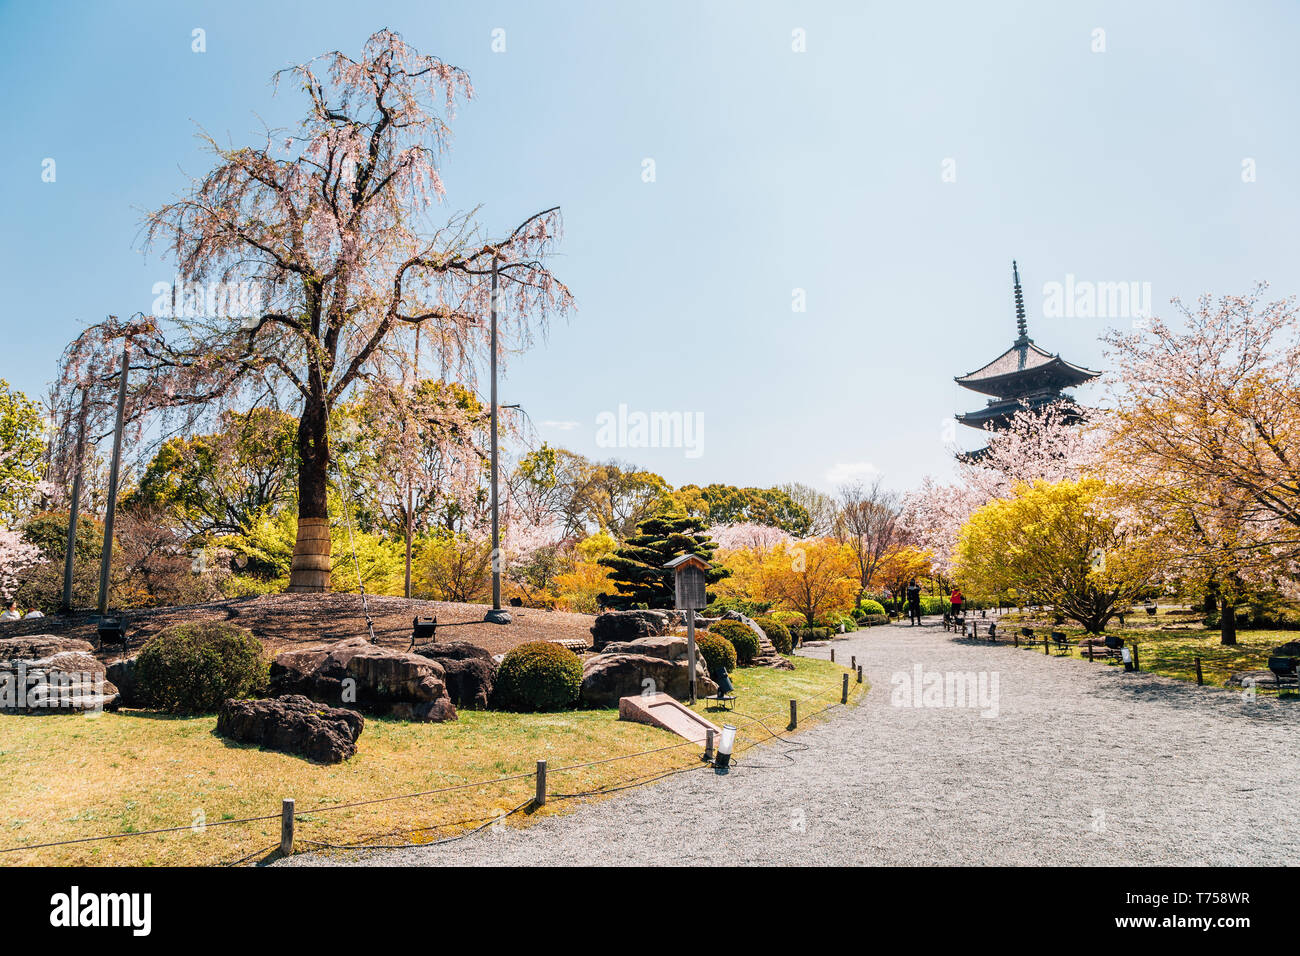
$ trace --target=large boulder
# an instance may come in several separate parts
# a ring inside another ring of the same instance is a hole
[[[257,744],[268,749],[299,755],[323,763],[336,763],[355,755],[357,741],[364,727],[364,717],[349,709],[324,706],[302,695],[290,695],[273,699],[253,700],[227,699],[219,709],[216,734],[238,741]]]
[[[118,688],[106,677],[106,668],[94,655],[92,645],[87,641],[45,634],[0,639],[0,712],[39,713],[93,712],[117,708],[120,698]]]
[[[406,720],[438,722],[457,719],[456,709],[447,692],[444,667],[440,662],[420,655],[372,645],[364,637],[356,637],[322,648],[286,651],[275,658],[270,669],[271,691],[277,696],[300,694],[322,703],[353,708]]]
[[[139,682],[137,668],[138,656],[133,656],[107,664],[106,672],[107,677],[117,688],[120,694],[119,704],[132,707],[145,705]]]
[[[417,649],[415,653],[441,661],[450,659],[457,660],[476,659],[488,661],[492,660],[492,654],[487,650],[468,641],[455,640],[430,643]]]
[[[1225,688],[1243,688],[1252,687],[1273,688],[1279,686],[1278,679],[1272,671],[1265,669],[1253,669],[1235,673],[1226,678],[1224,684]]]
[[[668,633],[672,625],[672,617],[669,612],[657,610],[619,610],[606,612],[597,616],[591,628],[593,639],[593,650],[600,651],[608,643],[630,641],[645,637],[660,636]]]
[[[666,636],[641,638],[633,641],[609,643],[603,649],[601,654],[640,654],[672,661],[685,661],[688,656],[687,637],[680,635],[664,635]]]
[[[493,689],[497,666],[489,651],[465,641],[452,641],[425,645],[414,653],[437,661],[444,669],[444,679],[450,699],[458,708],[483,709],[487,708]]]
[[[705,619],[698,611],[691,612],[686,610],[677,609],[669,610],[662,612],[669,616],[670,627],[686,627],[688,623],[687,615],[693,612],[695,619],[697,628],[702,628],[706,626]]]
[[[610,646],[607,651],[587,659],[584,664],[580,695],[584,705],[595,707],[617,707],[620,698],[645,693],[665,693],[677,699],[689,698],[689,670],[686,659],[686,641],[684,637],[642,639]],[[696,659],[696,696],[708,696],[717,694],[717,686],[708,676],[702,659]]]

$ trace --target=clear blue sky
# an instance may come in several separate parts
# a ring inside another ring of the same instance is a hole
[[[255,141],[261,118],[277,126],[300,116],[303,103],[288,89],[273,100],[268,79],[275,69],[337,47],[354,54],[371,31],[388,25],[418,48],[469,70],[478,94],[454,122],[454,147],[444,167],[448,212],[484,203],[487,224],[501,229],[553,203],[563,206],[567,235],[555,269],[576,293],[580,310],[535,350],[512,361],[501,400],[524,403],[544,438],[592,456],[631,458],[675,483],[820,484],[870,463],[898,488],[949,470],[942,420],[982,401],[951,382],[1007,348],[1014,334],[1009,261],[1022,264],[1032,334],[1040,345],[1093,368],[1104,364],[1097,334],[1126,320],[1042,317],[1044,282],[1149,281],[1157,314],[1172,295],[1241,291],[1263,278],[1280,294],[1295,293],[1300,193],[1297,187],[1300,9],[1294,3],[656,3],[224,2],[0,3],[0,202],[0,287],[4,291],[0,375],[32,394],[42,393],[62,346],[87,323],[150,308],[152,284],[172,278],[170,263],[138,252],[140,210],[163,203],[206,167],[193,135],[196,124],[236,142]],[[703,454],[596,447],[596,416],[623,403],[633,410],[684,410],[704,414]],[[207,53],[191,53],[192,28],[205,29]],[[791,312],[792,289],[806,289],[807,312]],[[43,159],[57,161],[57,182],[41,182]],[[506,30],[506,53],[491,52],[493,28]],[[657,181],[642,182],[642,159],[655,159]],[[1255,160],[1258,181],[1242,182],[1242,160]],[[791,51],[794,29],[806,30],[806,53]],[[956,160],[956,182],[941,179],[946,158]],[[1105,30],[1105,52],[1092,52],[1096,27]],[[961,428],[964,447],[979,445],[979,435]]]

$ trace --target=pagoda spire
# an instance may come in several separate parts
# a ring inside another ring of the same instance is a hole
[[[1016,309],[1018,331],[1019,335],[1016,341],[1016,345],[1024,345],[1032,341],[1027,334],[1027,324],[1022,291],[1017,263],[1013,259],[1014,297]]]

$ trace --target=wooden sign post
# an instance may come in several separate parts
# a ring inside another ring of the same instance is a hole
[[[664,567],[675,572],[675,607],[686,611],[688,646],[688,664],[690,704],[696,703],[696,664],[697,658],[694,619],[696,609],[707,607],[706,588],[706,572],[711,568],[705,560],[693,554],[686,554],[669,561]]]

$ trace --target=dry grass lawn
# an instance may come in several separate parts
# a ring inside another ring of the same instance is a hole
[[[141,711],[123,711],[92,718],[70,715],[0,716],[0,849],[181,826],[177,831],[0,853],[0,865],[206,865],[265,860],[278,843],[281,798],[296,799],[298,845],[432,841],[493,819],[525,803],[533,795],[535,761],[548,760],[551,801],[539,813],[565,812],[581,801],[558,795],[584,793],[699,764],[699,749],[662,730],[617,720],[615,711],[599,710],[540,715],[463,711],[459,721],[446,724],[418,724],[368,718],[355,758],[332,767],[223,740],[214,735],[215,717],[177,718]],[[813,713],[838,701],[843,667],[824,661],[797,658],[795,672],[748,668],[734,675],[740,701],[737,715],[708,714],[715,723],[730,721],[740,726],[738,750],[771,737],[754,718],[764,717],[774,731],[785,729],[789,698],[800,699],[801,728],[827,716]],[[607,759],[667,746],[658,753],[626,759]],[[524,825],[528,813],[512,816],[507,825]],[[358,806],[345,805],[389,797],[398,799]],[[851,683],[854,702],[866,687]],[[271,819],[245,823],[226,822],[261,816]],[[411,798],[408,793],[444,791]]]

